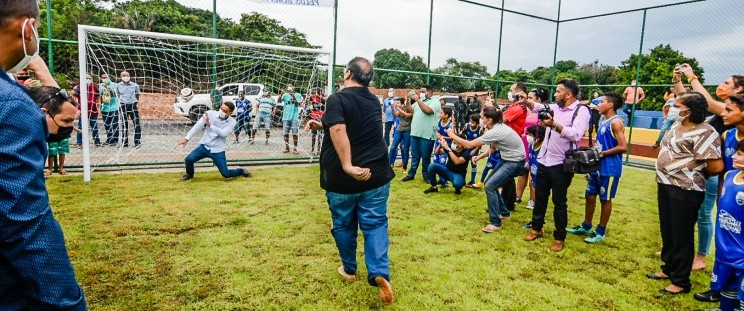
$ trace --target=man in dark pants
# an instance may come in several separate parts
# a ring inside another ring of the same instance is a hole
[[[122,81],[116,88],[117,96],[120,102],[121,106],[120,110],[123,115],[124,127],[124,147],[128,147],[128,133],[129,127],[127,118],[131,118],[134,129],[134,143],[137,148],[141,143],[141,135],[140,120],[137,106],[141,92],[139,85],[130,81],[131,77],[127,71],[123,71],[120,76]]]
[[[456,124],[456,128],[458,133],[462,131],[465,125],[467,125],[469,121],[469,117],[470,117],[468,104],[464,101],[461,95],[458,96],[458,100],[455,104],[454,110],[455,114]]]
[[[364,253],[367,270],[367,283],[378,288],[381,302],[386,305],[393,303],[394,297],[390,281],[390,271],[387,206],[390,189],[390,181],[395,176],[388,162],[387,151],[383,137],[382,113],[378,98],[369,91],[368,87],[373,75],[372,64],[367,60],[357,56],[348,63],[343,76],[343,90],[330,96],[327,101],[326,111],[320,122],[313,120],[308,121],[307,130],[325,130],[320,159],[320,185],[325,189],[333,224],[331,231],[341,258],[342,264],[336,271],[348,281],[355,281],[357,270],[357,235],[360,228],[364,235]]]
[[[532,228],[524,240],[531,241],[543,236],[544,232],[543,228],[548,202],[548,197],[552,194],[552,201],[554,205],[554,219],[556,228],[553,234],[554,240],[551,246],[552,251],[561,251],[564,247],[567,223],[567,191],[574,175],[563,171],[563,161],[565,157],[565,152],[573,146],[577,146],[587,129],[591,113],[578,101],[579,87],[576,81],[572,79],[563,79],[558,82],[555,94],[556,103],[548,105],[553,111],[553,115],[540,116],[540,120],[546,128],[546,139],[537,157],[538,167],[536,182],[536,197],[532,220]],[[525,100],[525,105],[537,114],[544,107]],[[520,98],[526,98],[526,94],[520,93]]]

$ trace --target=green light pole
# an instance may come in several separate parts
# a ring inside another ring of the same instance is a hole
[[[642,27],[640,40],[638,57],[637,61],[636,74],[635,81],[636,79],[636,84],[634,88],[634,104],[631,109],[631,114],[627,117],[629,118],[629,122],[628,126],[631,128],[629,130],[626,157],[626,164],[629,160],[629,157],[631,153],[632,139],[631,141],[634,125],[635,118],[634,120],[633,116],[637,105],[636,101],[637,97],[635,94],[637,94],[638,88],[638,82],[640,77],[640,73],[642,61],[642,55],[645,32],[646,19],[647,15],[647,10],[643,10],[643,16]]]
[[[54,75],[54,59],[53,55],[52,30],[52,14],[51,12],[52,8],[51,4],[51,0],[46,0],[46,15],[47,27],[48,61],[48,66],[51,74]]]
[[[498,95],[500,91],[500,65],[502,46],[503,26],[504,12],[505,0],[502,0],[501,9],[500,26],[498,46],[497,72],[496,73],[496,87],[494,93],[494,97],[498,97]]]

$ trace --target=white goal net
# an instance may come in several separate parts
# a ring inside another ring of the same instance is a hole
[[[303,130],[304,122],[309,118],[317,117],[323,107],[330,83],[330,53],[312,49],[157,33],[87,26],[79,26],[80,80],[80,97],[81,104],[82,148],[68,156],[68,165],[82,164],[85,170],[85,179],[89,181],[90,171],[98,167],[163,165],[183,163],[184,158],[198,145],[201,133],[196,134],[186,148],[174,147],[206,111],[217,109],[220,103],[227,101],[237,103],[241,91],[250,103],[235,113],[251,110],[242,120],[237,143],[234,132],[228,136],[227,161],[273,161],[311,159],[318,153],[319,138]],[[292,118],[289,112],[296,110],[290,104],[286,110],[281,95],[282,90],[286,95],[284,101],[294,98],[298,110],[294,115],[299,122],[296,153],[293,133],[290,129],[288,153],[281,118]],[[250,139],[258,111],[258,100],[267,92],[278,103],[268,123],[266,118],[260,118],[254,140]],[[92,88],[85,80],[86,74],[92,77]],[[125,83],[122,77],[129,74],[129,81]],[[292,91],[284,89],[290,84],[294,86]],[[108,75],[110,82],[102,79],[102,75]]]

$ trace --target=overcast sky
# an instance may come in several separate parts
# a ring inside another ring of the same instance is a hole
[[[738,21],[744,14],[744,7],[741,0],[710,0],[648,11],[643,51],[648,54],[649,49],[660,44],[669,44],[687,56],[697,58],[706,71],[706,83],[718,84],[730,75],[743,73],[744,47],[744,26]],[[396,48],[427,59],[430,0],[339,0],[338,21],[337,64],[342,64],[355,56],[362,56],[372,59],[377,49]],[[440,67],[450,56],[462,61],[480,61],[492,74],[497,70],[500,11],[454,0],[434,0],[431,68]],[[581,63],[589,63],[597,60],[601,63],[617,66],[632,53],[638,53],[642,26],[642,11],[587,20],[561,23],[558,38],[558,60],[575,60]],[[556,25],[552,22],[508,13],[504,14],[501,68],[533,70],[536,66],[552,66]],[[281,21],[284,26],[294,28],[306,34],[310,43],[330,51],[333,45],[333,9],[257,3],[245,0],[218,1],[217,12],[224,18],[239,20],[241,14],[255,11]],[[681,2],[683,0],[562,0],[561,20],[599,14]],[[558,0],[504,0],[508,9],[553,19],[558,17]],[[186,6],[212,10],[212,0],[176,0]],[[475,0],[499,8],[502,0]]]

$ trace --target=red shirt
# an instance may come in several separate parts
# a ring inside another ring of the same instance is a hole
[[[98,86],[95,84],[88,84],[88,116],[90,117],[98,114],[98,107],[97,103],[99,98],[98,90]],[[81,106],[79,92],[79,86],[76,86],[73,92],[73,96],[78,104],[78,109],[82,109]]]
[[[519,104],[512,104],[503,113],[504,120],[504,124],[508,126],[514,130],[517,134],[521,136],[524,132],[527,115],[527,109]]]

